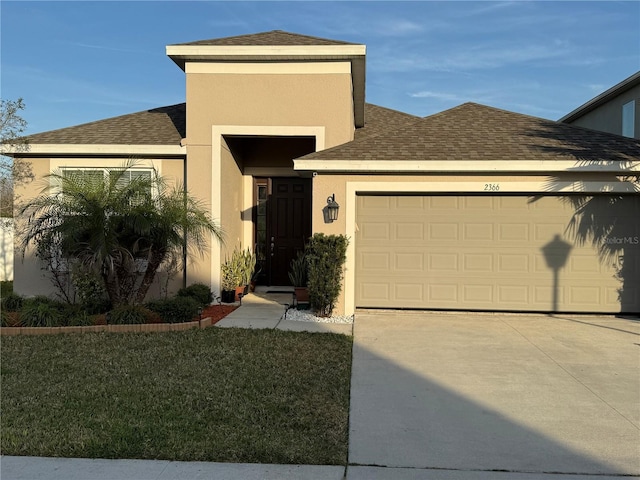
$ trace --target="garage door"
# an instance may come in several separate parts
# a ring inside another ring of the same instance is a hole
[[[521,311],[608,312],[640,312],[640,256],[639,233],[640,203],[638,197],[627,197],[614,208],[607,196],[594,197],[591,206],[594,222],[615,227],[603,241],[605,250],[616,252],[603,261],[591,245],[580,245],[566,229],[575,210],[561,197],[547,195],[532,202],[530,196],[384,196],[362,195],[357,197],[356,268],[356,307],[456,309]]]

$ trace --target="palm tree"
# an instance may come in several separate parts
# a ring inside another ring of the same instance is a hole
[[[146,266],[142,280],[137,290],[135,302],[139,303],[143,301],[155,278],[156,273],[161,265],[172,260],[181,260],[185,257],[194,256],[204,251],[208,238],[212,234],[221,242],[223,238],[222,231],[215,223],[211,221],[202,205],[195,199],[189,196],[181,185],[177,185],[172,188],[168,188],[165,182],[160,179],[156,184],[157,191],[156,195],[146,197],[147,201],[140,206],[144,213],[140,216],[143,220],[137,224],[136,234],[140,235],[138,250],[141,256],[146,262]]]
[[[209,234],[218,240],[222,239],[221,229],[208,215],[205,209],[185,191],[178,188],[169,191],[164,180],[156,174],[148,176],[130,174],[136,162],[129,161],[121,168],[111,170],[107,176],[101,171],[69,172],[55,172],[44,178],[50,182],[38,196],[21,209],[21,216],[27,220],[21,232],[23,255],[29,244],[41,245],[55,239],[62,257],[76,261],[96,272],[102,279],[108,296],[113,306],[142,302],[161,264],[184,249],[187,236],[192,247],[202,247]]]

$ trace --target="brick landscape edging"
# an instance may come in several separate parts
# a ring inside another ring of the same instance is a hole
[[[52,327],[0,327],[0,336],[31,335],[45,335],[69,333],[83,333],[106,332],[116,333],[131,332],[145,333],[152,332],[184,331],[194,328],[205,328],[212,325],[212,319],[208,317],[204,319],[189,322],[168,324],[167,323],[157,324],[104,325],[80,326]]]

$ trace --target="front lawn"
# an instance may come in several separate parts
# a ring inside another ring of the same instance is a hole
[[[348,336],[261,330],[207,328],[203,330],[149,334],[97,334],[3,337],[1,352],[1,451],[3,455],[59,456],[64,457],[165,459],[189,461],[247,462],[309,464],[346,464],[347,458],[349,391],[352,340]]]

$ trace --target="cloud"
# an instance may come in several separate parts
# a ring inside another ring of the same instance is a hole
[[[408,94],[413,98],[430,98],[448,102],[460,102],[464,101],[459,95],[455,94],[442,92],[424,91],[417,92]]]

